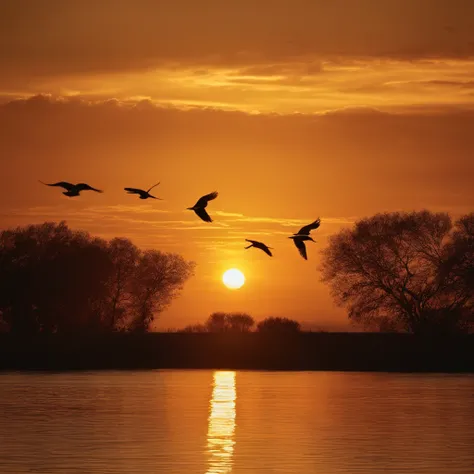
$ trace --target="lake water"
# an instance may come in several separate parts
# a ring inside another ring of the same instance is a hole
[[[274,473],[453,474],[474,472],[474,375],[421,375],[319,372],[187,371],[137,371],[51,374],[0,374],[0,473],[90,474],[221,473]]]

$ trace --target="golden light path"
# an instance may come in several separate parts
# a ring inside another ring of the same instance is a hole
[[[207,450],[209,458],[209,466],[206,474],[215,474],[230,473],[232,470],[232,460],[235,441],[234,442],[235,420],[236,415],[235,404],[236,396],[235,381],[236,373],[232,371],[215,371],[214,376],[212,398],[210,402],[210,410],[207,441]]]

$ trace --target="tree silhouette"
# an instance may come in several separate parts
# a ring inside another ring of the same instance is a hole
[[[95,325],[92,315],[95,303],[106,295],[105,283],[112,271],[112,264],[106,250],[106,241],[94,238],[83,232],[75,232],[69,229],[65,223],[60,224],[48,223],[5,231],[0,234],[0,308],[11,332],[32,333],[42,330],[49,331],[56,330],[67,331],[84,329]]]
[[[177,332],[188,333],[207,333],[208,331],[207,327],[205,325],[201,324],[192,324],[194,325],[189,325]]]
[[[216,312],[211,314],[204,325],[208,332],[250,332],[255,322],[251,316],[245,313],[232,313]]]
[[[257,331],[263,333],[271,333],[269,332],[278,333],[295,333],[300,332],[301,328],[299,322],[287,318],[275,317],[270,317],[265,319],[258,323],[257,327]]]
[[[245,313],[232,313],[227,315],[229,328],[229,332],[250,332],[255,323],[254,319],[249,315]]]
[[[104,240],[95,238],[86,233],[69,229],[65,222],[26,226],[0,232],[0,310],[1,318],[11,332],[21,333],[52,332],[105,331],[119,328],[133,330],[148,330],[154,316],[165,308],[178,293],[184,283],[192,274],[193,264],[174,254],[166,254],[155,251],[142,252],[126,239],[115,239],[108,243]]]
[[[147,250],[142,254],[132,279],[131,286],[130,319],[127,324],[130,330],[141,332],[147,331],[154,319],[154,315],[164,310],[178,294],[184,284],[193,274],[194,264],[186,261],[180,255],[160,252],[155,250]]]
[[[111,329],[115,328],[121,323],[129,310],[131,299],[131,283],[134,277],[140,256],[140,251],[129,239],[119,238],[114,238],[109,242],[108,247],[109,252],[114,268],[112,276],[109,280],[109,297],[107,302],[107,306],[103,308],[105,324],[108,324]]]
[[[473,224],[473,215],[465,216],[457,222],[454,229],[450,218],[447,214],[423,211],[407,213],[384,213],[358,221],[353,229],[345,229],[330,238],[329,245],[324,251],[322,264],[323,280],[329,284],[337,303],[348,308],[350,319],[368,328],[372,328],[419,333],[467,331],[472,325],[473,284],[472,280]]]

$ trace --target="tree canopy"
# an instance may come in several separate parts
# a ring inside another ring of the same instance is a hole
[[[118,238],[108,241],[93,237],[85,232],[71,230],[64,221],[58,224],[49,222],[39,225],[33,225],[0,232],[0,314],[9,331],[18,333],[127,330],[148,331],[153,320],[173,299],[193,272],[194,264],[185,260],[179,255],[152,250],[142,251],[127,239]]]
[[[249,315],[245,313],[233,312],[235,313],[215,312],[210,315],[204,324],[196,324],[185,327],[183,332],[192,332],[197,333],[208,332],[212,333],[235,332],[243,333],[250,332],[255,323],[254,319]]]
[[[405,331],[413,333],[446,333],[467,332],[474,328],[473,304],[474,300],[474,213],[462,217],[454,225],[448,214],[422,211],[407,213],[385,213],[361,220],[351,229],[345,229],[330,238],[328,247],[323,251],[322,269],[323,280],[329,284],[337,303],[348,308],[349,318],[369,328],[383,330]]]
[[[288,318],[274,317],[269,317],[258,323],[257,327],[257,331],[261,333],[293,333],[300,332],[301,328],[300,323],[294,320]]]

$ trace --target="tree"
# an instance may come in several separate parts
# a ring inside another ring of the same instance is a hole
[[[187,333],[207,333],[208,331],[206,326],[202,324],[196,324],[192,325],[189,325],[185,327],[180,331],[178,332]]]
[[[255,322],[251,316],[245,313],[233,313],[215,312],[209,316],[205,324],[208,332],[250,332]]]
[[[230,332],[239,332],[244,333],[250,332],[255,323],[254,319],[249,315],[245,313],[232,313],[227,315],[228,323]]]
[[[116,328],[118,324],[125,316],[129,307],[131,299],[131,281],[133,280],[140,256],[140,251],[129,239],[121,238],[113,238],[108,245],[108,249],[114,268],[113,273],[109,281],[109,296],[106,308],[104,308],[104,316],[106,323],[112,329]]]
[[[180,255],[152,250],[146,250],[141,256],[131,282],[130,318],[127,325],[131,330],[141,332],[148,331],[156,313],[161,313],[179,293],[187,279],[193,275],[194,263],[185,261]]]
[[[12,332],[27,333],[56,330],[67,331],[84,329],[95,325],[92,309],[98,300],[104,297],[106,292],[105,282],[111,274],[112,264],[106,250],[105,240],[92,238],[89,234],[70,230],[65,223],[47,223],[4,231],[0,235],[0,310],[3,314],[3,318]]]
[[[258,323],[257,327],[257,331],[261,333],[297,333],[301,331],[300,323],[296,321],[287,318],[275,317],[270,317],[265,319]]]
[[[473,222],[472,214],[459,220],[454,229],[450,218],[447,214],[423,211],[407,213],[384,213],[358,221],[353,229],[345,229],[330,238],[329,245],[323,252],[322,267],[323,281],[329,284],[337,303],[348,308],[349,319],[368,328],[384,329],[416,333],[449,332],[467,331],[472,324],[473,286],[472,282]]]
[[[445,304],[449,304],[454,321],[461,327],[464,332],[471,330],[474,326],[474,212],[462,217],[457,221],[450,241],[445,246],[443,258],[438,277],[438,283],[444,288]]]
[[[175,254],[167,254],[152,250],[142,252],[126,239],[114,239],[110,242],[92,237],[88,233],[70,230],[65,222],[26,226],[0,232],[0,318],[9,330],[17,333],[99,331],[110,331],[118,329],[148,330],[156,314],[163,310],[179,292],[186,280],[191,276],[194,264]]]

